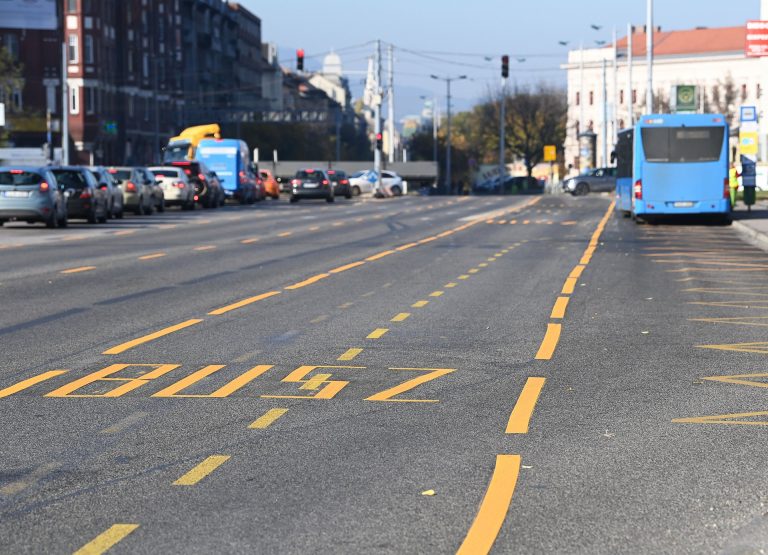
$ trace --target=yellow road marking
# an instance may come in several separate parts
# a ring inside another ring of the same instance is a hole
[[[293,235],[293,232],[283,232],[278,234],[278,237],[287,237]]]
[[[158,331],[118,345],[107,350],[102,353],[110,355],[119,354],[137,346],[186,328],[200,323],[204,320],[200,319],[191,319],[175,325],[164,328]]]
[[[395,396],[406,392],[422,384],[451,373],[456,369],[410,368],[390,368],[390,370],[409,371],[421,371],[426,373],[406,381],[396,386],[375,394],[365,399],[367,401],[383,401],[390,402],[419,403],[437,403],[439,400],[431,399],[394,399]]]
[[[341,221],[337,221],[332,224],[332,226],[336,227],[345,225],[345,222]]]
[[[122,540],[139,527],[139,524],[115,524],[108,529],[100,534],[95,538],[75,552],[74,555],[99,555],[104,553],[112,547]]]
[[[477,265],[482,268],[489,266],[488,265],[487,263],[486,263],[481,263]]]
[[[768,416],[768,411],[759,411],[753,412],[739,413],[694,417],[672,419],[673,423],[715,424],[745,425],[760,426],[768,426],[768,421],[742,420],[737,420],[741,418],[752,418],[760,416]]]
[[[245,239],[240,242],[243,244],[249,244],[257,242],[261,239],[259,238],[252,238],[248,239]]]
[[[363,348],[351,348],[336,359],[339,361],[348,361],[352,360],[358,356],[359,354],[363,352]]]
[[[45,397],[60,398],[66,397],[85,398],[113,398],[120,397],[145,385],[151,380],[158,378],[179,367],[177,364],[113,364],[102,369],[68,383],[51,392],[44,395]],[[74,393],[80,389],[99,382],[116,383],[123,384],[104,393]],[[130,377],[116,376],[114,375],[129,368],[139,368],[143,370],[148,368],[153,370],[143,371],[139,377]]]
[[[203,246],[196,247],[192,250],[198,251],[202,251],[213,250],[217,248],[216,246],[212,245],[205,245]]]
[[[430,302],[426,300],[420,300],[411,305],[414,308],[421,308],[425,306]]]
[[[710,345],[697,345],[696,348],[702,348],[718,350],[764,354],[768,354],[768,342],[750,342],[744,343]]]
[[[701,322],[716,323],[734,325],[742,325],[751,326],[768,327],[768,317],[762,316],[760,317],[750,317],[706,318],[699,318],[687,319],[690,321]]]
[[[418,243],[414,242],[395,248],[397,249],[394,250],[398,251],[402,251],[418,246]]]
[[[293,290],[305,287],[315,283],[332,275],[328,273],[321,273],[305,280],[289,286],[284,287],[287,290]]]
[[[373,331],[367,336],[367,339],[377,339],[381,337],[386,334],[389,330],[386,328],[378,328]]]
[[[210,375],[219,371],[225,367],[225,365],[208,365],[186,377],[153,394],[152,397],[165,398],[225,398],[242,388],[272,368],[272,365],[258,365],[233,379],[226,384],[209,394],[189,394],[179,393],[204,379]]]
[[[340,273],[348,270],[365,264],[367,262],[363,261],[357,261],[359,262],[355,262],[330,270],[330,273],[333,274]]]
[[[476,555],[489,553],[503,524],[511,502],[520,470],[521,460],[520,455],[497,455],[495,467],[487,489],[477,514],[464,540],[458,550],[456,555]]]
[[[569,297],[560,296],[558,297],[554,306],[551,313],[550,318],[555,319],[561,319],[565,317],[566,309],[568,305],[569,301]]]
[[[196,484],[215,470],[231,458],[227,455],[211,455],[202,462],[175,481],[174,480],[173,485],[191,486]]]
[[[468,271],[469,274],[474,274],[479,272],[479,269],[475,268],[473,268],[469,270]]]
[[[521,223],[523,223],[523,225],[528,225],[530,222],[530,220],[525,220]]]
[[[547,330],[545,336],[535,357],[538,360],[550,360],[552,357],[559,341],[561,330],[561,324],[553,323],[549,323],[547,326]]]
[[[577,282],[577,278],[573,277],[568,277],[565,282],[563,287],[561,293],[565,295],[569,295],[573,293]]]
[[[446,284],[445,283],[444,288],[455,288],[458,284],[454,282],[450,282]]]
[[[257,295],[208,312],[209,315],[221,315],[254,303],[280,294],[280,291],[272,291]]]
[[[430,297],[439,297],[443,295],[444,293],[443,291],[437,290],[439,291],[435,291],[429,294]]]
[[[325,383],[333,376],[329,373],[320,373],[313,376],[298,388],[304,390],[316,390]]]
[[[338,306],[338,308],[342,309],[346,309],[354,305],[354,302],[347,302]]]
[[[320,229],[320,226],[313,226],[309,228],[309,231],[316,231]]]
[[[310,319],[310,323],[316,324],[326,320],[328,319],[328,315],[321,315],[311,320]]]
[[[61,271],[60,273],[63,274],[70,274],[83,272],[90,271],[96,269],[96,267],[94,266],[82,266]]]
[[[526,382],[510,415],[505,432],[508,434],[523,434],[528,433],[530,420],[546,380],[544,377],[529,377]]]
[[[458,279],[462,280],[466,280],[469,279],[470,276],[466,274],[465,274],[458,276]]]
[[[374,261],[395,253],[397,251],[393,250],[388,250],[371,256],[365,259],[367,261]]]
[[[405,320],[411,316],[411,314],[409,313],[399,313],[390,320],[393,322],[401,322]]]
[[[8,397],[33,386],[37,384],[68,372],[68,370],[51,370],[30,378],[21,381],[13,385],[3,389],[0,389],[0,398]]]
[[[509,223],[510,225],[514,225],[518,223],[518,220],[516,219],[511,219]]]
[[[121,230],[123,231],[118,231],[113,234],[116,236],[121,236],[128,235],[136,233],[136,230]]]
[[[581,265],[576,265],[569,275],[569,278],[573,278],[576,279],[580,278],[582,274],[586,267],[587,266]]]
[[[757,387],[768,388],[768,382],[760,381],[754,381],[754,378],[768,378],[768,373],[759,373],[757,374],[746,374],[723,376],[713,376],[701,378],[705,380],[712,381]]]
[[[497,260],[497,258],[495,257],[494,257],[487,258],[486,262],[493,262]],[[499,256],[501,256],[500,254]]]
[[[138,257],[139,260],[147,260],[154,259],[162,257],[166,257],[167,253],[153,253],[155,254],[151,254]]]
[[[257,419],[248,426],[249,429],[264,429],[268,427],[283,415],[288,412],[288,408],[275,408],[269,410],[263,415]]]

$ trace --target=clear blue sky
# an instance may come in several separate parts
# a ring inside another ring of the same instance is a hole
[[[499,80],[499,55],[511,55],[511,77],[521,83],[544,81],[563,85],[564,73],[558,66],[565,60],[567,50],[584,41],[585,46],[593,46],[596,39],[610,42],[613,25],[623,36],[627,23],[642,25],[645,21],[645,0],[391,0],[377,2],[355,0],[282,0],[239,0],[262,19],[263,40],[276,43],[280,49],[282,63],[294,67],[295,48],[304,48],[308,56],[307,69],[319,67],[323,54],[333,48],[339,51],[345,70],[364,71],[374,47],[367,42],[379,39],[396,46],[395,69],[397,110],[398,117],[417,112],[420,105],[419,95],[439,95],[444,106],[445,85],[429,78],[429,74],[454,75],[465,74],[473,80],[454,84],[456,109],[469,107],[483,97],[489,87],[497,87]],[[710,27],[740,25],[748,19],[759,18],[759,0],[655,0],[655,24],[667,30],[706,26]],[[349,76],[357,95],[363,75]],[[590,28],[590,24],[602,25],[600,32]],[[567,48],[557,44],[561,40],[571,42]]]

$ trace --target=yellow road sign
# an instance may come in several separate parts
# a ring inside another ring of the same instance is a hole
[[[557,160],[556,145],[544,145],[544,162],[553,162]]]

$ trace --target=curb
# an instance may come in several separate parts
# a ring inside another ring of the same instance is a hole
[[[747,242],[767,252],[768,252],[768,234],[758,231],[751,227],[737,220],[736,220],[731,223],[734,230]]]

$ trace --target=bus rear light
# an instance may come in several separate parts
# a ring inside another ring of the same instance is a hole
[[[729,199],[730,201],[730,180],[728,177],[724,178],[724,183],[723,198],[725,199]]]
[[[39,191],[42,193],[48,192],[50,189],[50,187],[48,183],[44,181],[40,183],[39,187]]]
[[[634,198],[640,200],[642,200],[643,196],[642,195],[642,180],[638,179],[635,183],[633,188]]]
[[[137,190],[136,185],[132,182],[128,182],[126,185],[126,191],[129,192],[136,192]]]

